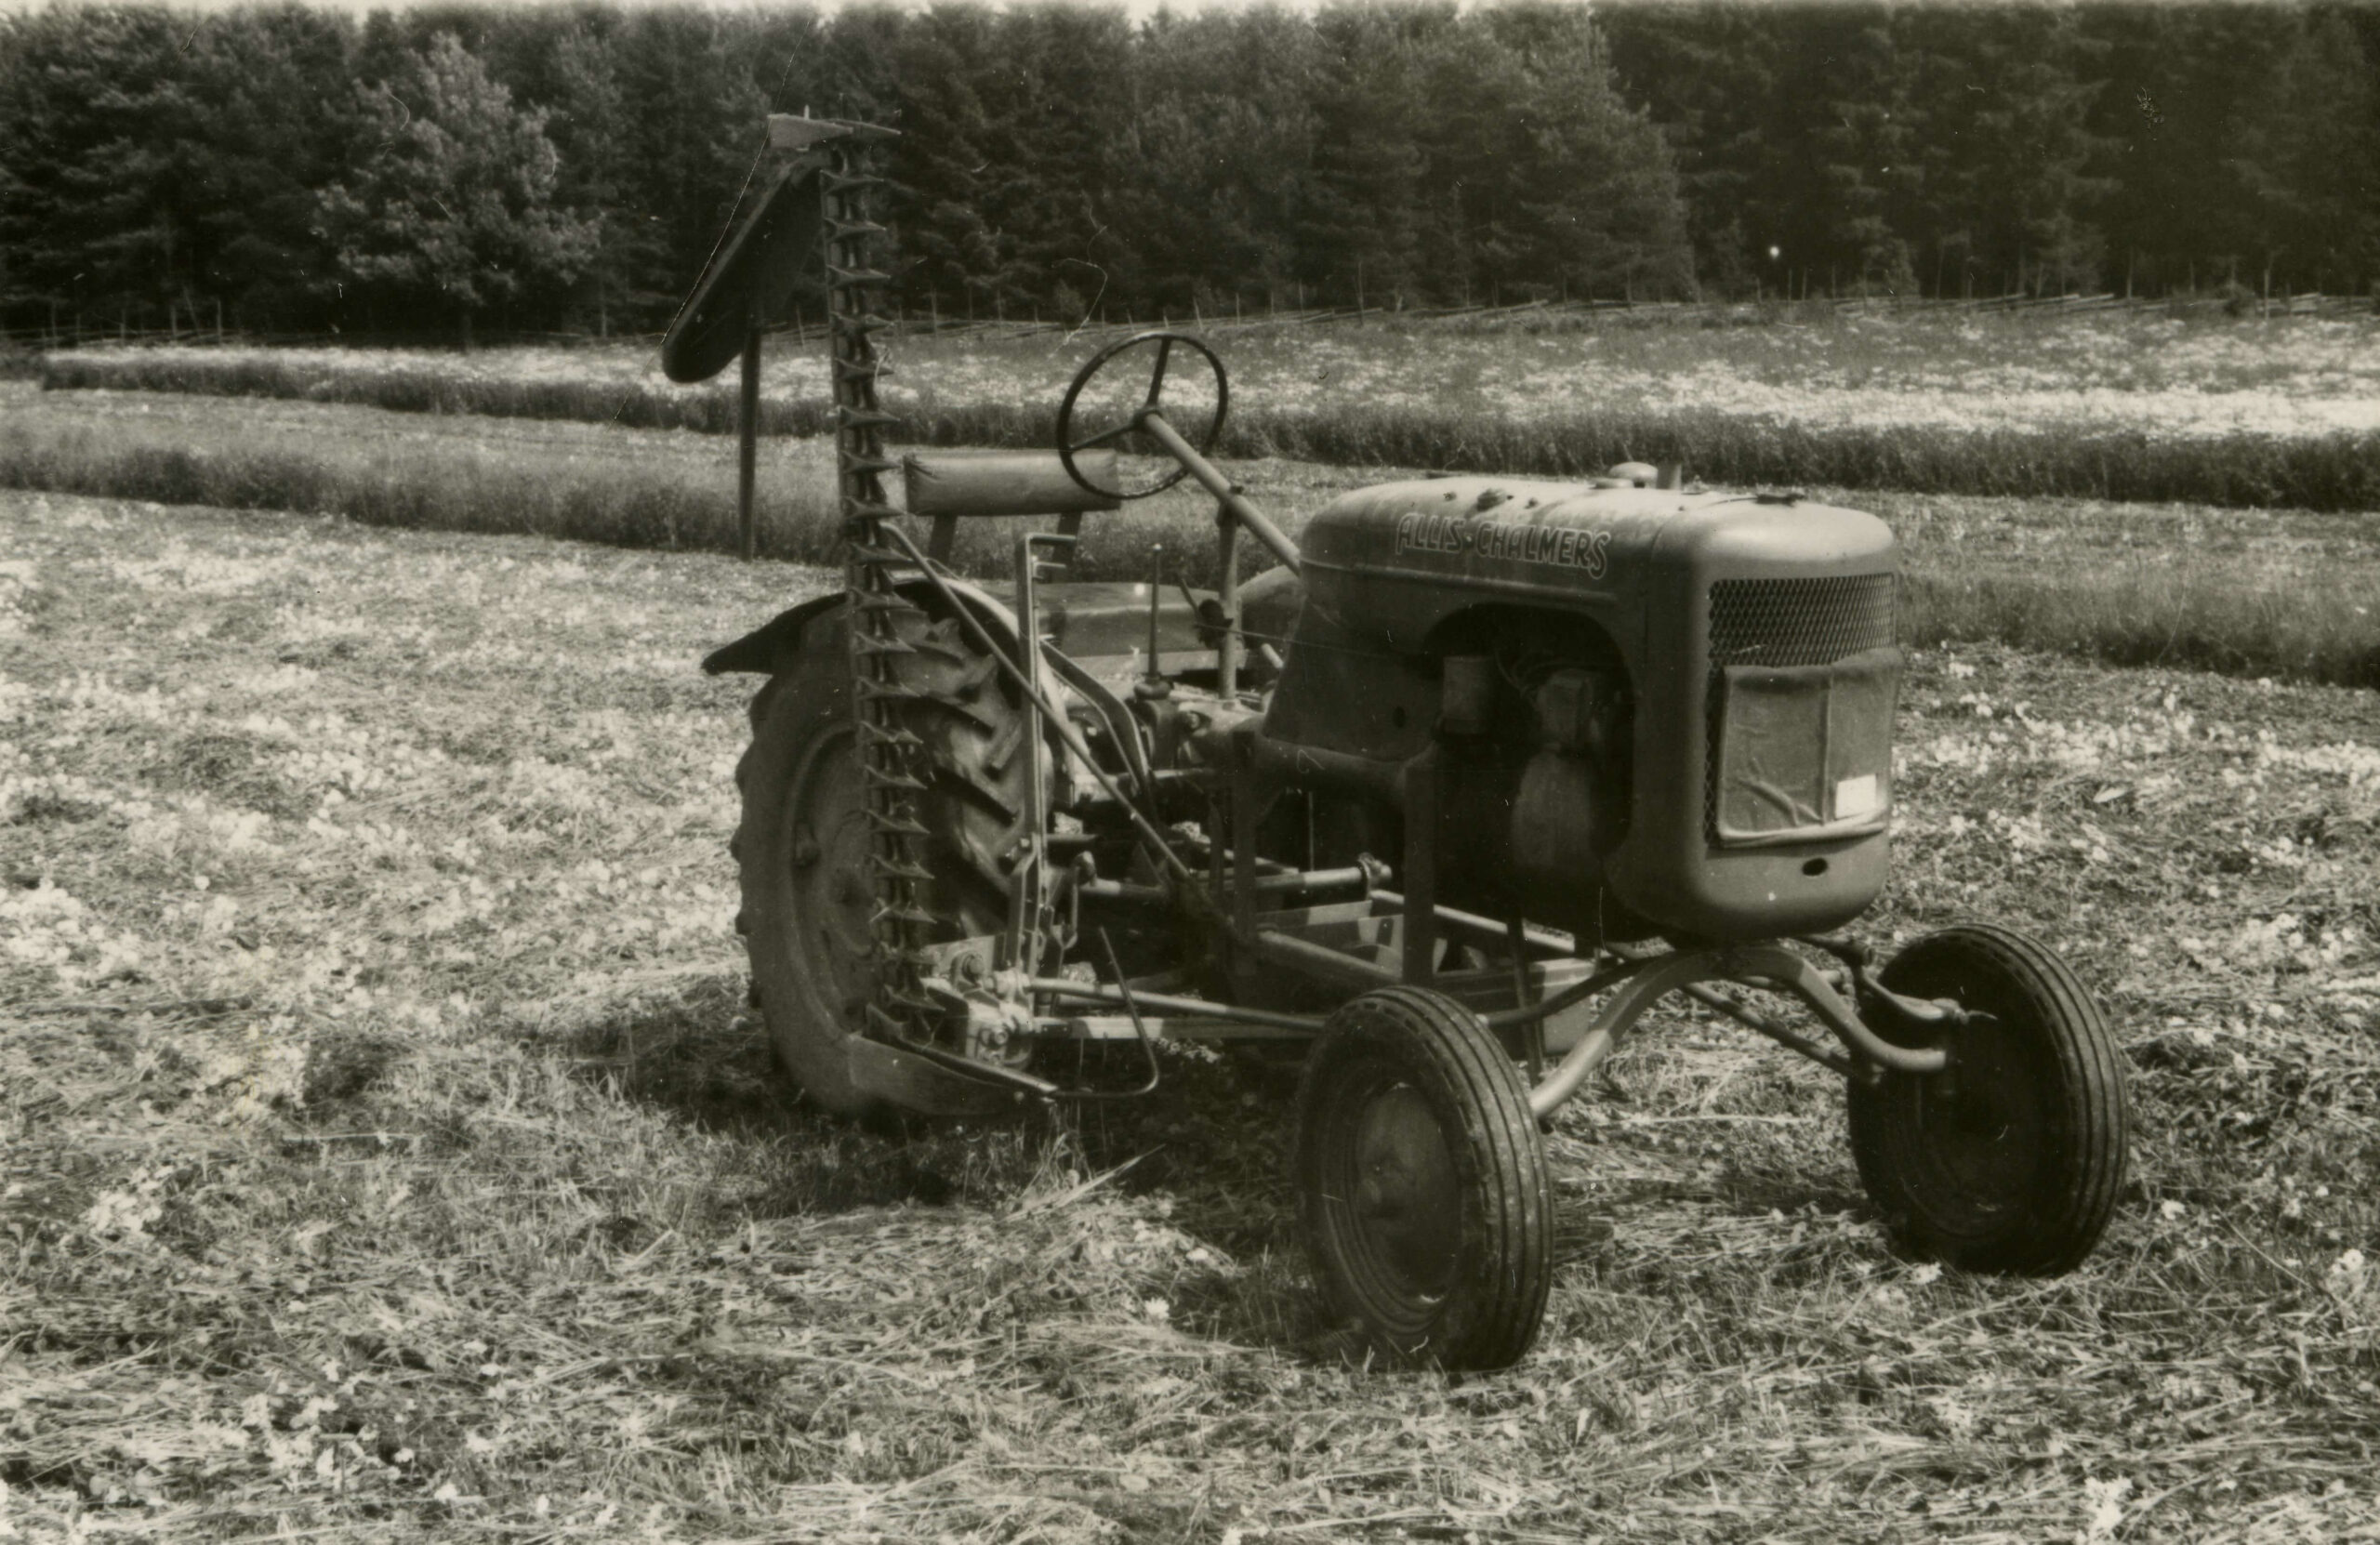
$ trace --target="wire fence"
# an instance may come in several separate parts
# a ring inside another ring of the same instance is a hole
[[[1706,325],[1832,315],[2024,312],[2067,314],[2118,310],[2262,318],[2380,314],[2380,297],[2304,294],[2260,297],[2235,292],[2149,297],[2112,293],[1965,297],[1850,297],[1722,301],[1594,299],[1539,300],[1498,306],[1358,307],[1136,312],[1068,321],[1043,318],[972,320],[905,311],[892,320],[896,336],[999,339],[1051,336],[1108,336],[1154,327],[1219,332],[1387,323],[1582,323],[1619,314],[1643,323]],[[137,328],[89,329],[79,335],[44,327],[0,329],[0,339],[21,352],[92,347],[192,346],[299,348],[460,346],[418,335]],[[518,332],[486,335],[475,346],[659,347],[660,333]],[[771,330],[796,342],[824,338],[824,318],[804,318]]]

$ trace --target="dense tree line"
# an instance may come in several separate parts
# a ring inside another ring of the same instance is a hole
[[[886,207],[899,301],[912,311],[959,318],[1150,313],[1328,302],[1393,306],[1554,295],[1686,294],[1695,283],[1671,151],[1646,113],[1624,105],[1588,13],[1576,7],[1259,10],[1131,23],[1118,11],[1070,7],[712,10],[585,5],[558,9],[433,5],[354,19],[289,5],[195,16],[143,7],[62,7],[0,20],[0,307],[17,330],[186,327],[434,333],[658,327],[699,269],[753,163],[764,112],[808,112],[898,125]]]
[[[2152,294],[2225,284],[2360,293],[2380,277],[2380,7],[2370,4],[1754,7],[1701,2],[1607,7],[1597,14],[1628,94],[1648,103],[1676,150],[1702,282],[1728,293],[1861,289],[1953,296],[2109,288]]]
[[[627,7],[595,2],[545,8],[431,4],[358,18],[286,4],[199,14],[143,7],[65,7],[0,17],[0,320],[20,332],[231,328],[469,337],[471,331],[655,329],[701,265],[754,160],[763,112],[806,111],[897,125],[885,209],[900,305],[944,317],[1114,316],[1305,304],[1406,307],[1557,297],[1872,290],[1948,294],[2242,282],[2358,290],[2380,274],[2380,10],[2370,7],[1792,7],[1339,4],[1129,19],[1095,7],[935,5],[929,9]]]

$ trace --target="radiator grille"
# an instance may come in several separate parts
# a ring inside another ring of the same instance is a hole
[[[1711,589],[1710,655],[1713,675],[1725,666],[1745,664],[1784,667],[1823,665],[1871,649],[1889,646],[1896,641],[1896,575],[1884,574],[1818,578],[1717,581]]]
[[[1717,581],[1711,589],[1705,797],[1705,835],[1716,840],[1720,719],[1725,708],[1720,672],[1730,664],[1789,667],[1825,665],[1868,650],[1890,646],[1897,641],[1897,574],[1881,574],[1813,578]]]

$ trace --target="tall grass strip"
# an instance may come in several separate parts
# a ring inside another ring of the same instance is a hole
[[[2286,318],[2223,324],[2140,315],[1867,317],[1823,312],[1722,317],[1695,327],[1627,316],[1575,331],[1393,318],[1319,335],[1286,325],[1236,330],[1226,344],[1241,404],[1222,448],[1228,455],[1563,476],[1632,459],[1673,462],[1725,483],[2208,503],[2237,507],[2362,511],[2380,502],[2380,325],[2368,319]],[[735,425],[733,395],[717,384],[681,388],[659,377],[646,350],[614,346],[442,354],[419,350],[141,349],[68,350],[45,357],[42,380],[52,390],[143,390],[350,403],[413,412],[567,419],[727,433]],[[1095,339],[1049,336],[895,337],[887,399],[926,444],[1046,445],[1058,392]],[[823,367],[815,348],[784,337],[768,353],[761,409],[763,433],[807,436],[826,429]]]
[[[550,535],[636,548],[734,550],[733,458],[716,439],[650,431],[450,417],[426,422],[360,407],[181,398],[59,397],[0,386],[13,410],[0,420],[0,485],[226,508],[328,512],[368,525]],[[1904,618],[1911,641],[1989,640],[2125,664],[2158,664],[2347,685],[2380,686],[2380,540],[2354,515],[2020,497],[1819,491],[1818,495],[1879,513],[1899,535],[1908,581]],[[1186,487],[1086,522],[1074,577],[1213,584],[1216,575],[1211,502]],[[762,552],[774,559],[819,563],[834,557],[831,479],[820,443],[764,439],[760,481]],[[1274,459],[1232,463],[1232,475],[1293,535],[1335,494],[1408,472]],[[998,581],[1007,574],[1013,522],[962,522],[954,561],[960,572]]]

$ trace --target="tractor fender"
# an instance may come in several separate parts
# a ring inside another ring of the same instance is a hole
[[[843,603],[845,593],[834,590],[787,609],[765,624],[706,655],[701,664],[706,674],[748,673],[773,675],[784,670],[799,649],[808,622]],[[946,578],[944,582],[1000,647],[1015,658],[1017,628],[1013,615],[1004,604],[966,581]],[[897,583],[895,589],[907,600],[922,605],[936,596],[933,585],[921,577]]]

